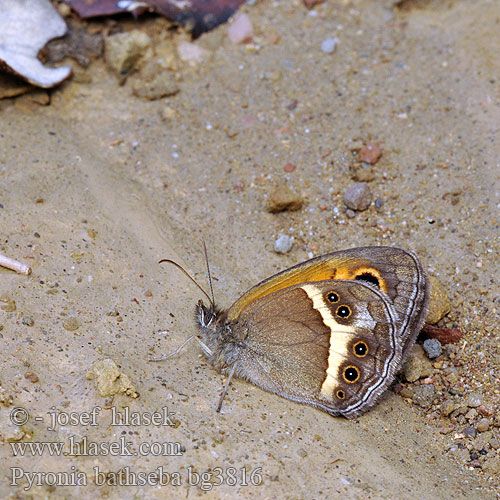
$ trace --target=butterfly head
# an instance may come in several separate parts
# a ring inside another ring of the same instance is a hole
[[[195,313],[197,323],[200,329],[216,330],[218,325],[222,322],[225,316],[223,311],[214,304],[216,303],[210,302],[207,307],[202,300],[199,300],[196,306]]]
[[[233,364],[238,357],[243,346],[240,340],[236,338],[233,332],[231,323],[227,319],[227,311],[219,308],[213,303],[206,305],[200,300],[196,306],[195,312],[199,335],[204,352],[212,366],[217,369],[222,370]]]

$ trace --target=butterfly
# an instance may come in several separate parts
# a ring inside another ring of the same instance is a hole
[[[318,408],[334,416],[355,417],[370,409],[393,381],[424,323],[428,308],[429,288],[426,272],[414,253],[396,247],[370,246],[333,252],[309,260],[271,276],[248,290],[227,309],[220,309],[208,294],[209,305],[200,300],[196,306],[197,337],[210,365],[217,370],[229,375],[219,403],[219,411],[232,376],[248,381],[265,390],[291,400]]]

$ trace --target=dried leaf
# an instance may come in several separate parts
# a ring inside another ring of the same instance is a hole
[[[433,338],[439,340],[441,344],[457,343],[466,333],[457,328],[441,328],[430,325],[426,323],[422,329],[422,333],[428,337]]]
[[[64,21],[48,0],[0,0],[0,68],[5,69],[21,77],[34,85],[45,88],[52,87],[60,83],[71,75],[71,67],[47,68],[37,59],[38,53],[49,40],[64,35],[67,29]]]
[[[128,12],[136,16],[146,12],[155,12],[165,16],[169,20],[183,25],[196,37],[202,33],[210,30],[227,21],[236,10],[243,4],[246,0],[193,0],[189,1],[169,0],[63,0],[68,4],[84,19],[101,16],[105,16]]]

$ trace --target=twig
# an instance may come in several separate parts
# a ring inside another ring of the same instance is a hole
[[[0,266],[7,268],[19,273],[29,275],[31,272],[31,268],[27,265],[15,260],[0,254]]]

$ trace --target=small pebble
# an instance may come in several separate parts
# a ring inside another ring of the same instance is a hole
[[[478,432],[485,432],[489,430],[491,423],[491,421],[490,420],[486,418],[483,418],[479,420],[476,426]]]
[[[267,210],[272,213],[281,212],[287,210],[295,211],[300,209],[303,204],[303,199],[298,194],[294,192],[285,184],[279,184],[269,196],[267,204]]]
[[[375,174],[372,168],[364,166],[363,164],[351,167],[351,177],[354,181],[359,182],[372,182],[375,178]]]
[[[495,450],[500,448],[500,439],[494,438],[492,438],[489,442],[490,446]]]
[[[170,107],[167,106],[160,110],[160,116],[164,121],[168,122],[172,120],[176,117],[177,113],[178,112],[174,109]]]
[[[356,216],[356,212],[354,210],[348,209],[346,211],[346,216],[349,218],[354,218]]]
[[[408,357],[403,366],[402,371],[404,378],[409,382],[414,382],[421,378],[429,377],[432,373],[432,366],[423,349],[419,344],[415,344],[409,354]]]
[[[133,88],[133,94],[136,96],[146,100],[154,100],[175,95],[181,90],[176,80],[174,73],[170,71],[162,71],[152,81],[147,81],[140,79],[135,82]]]
[[[488,452],[484,449],[488,448],[488,442],[490,438],[490,437],[489,433],[485,434],[484,433],[482,434],[477,436],[475,440],[473,441],[471,450],[472,449],[476,450],[482,455],[486,454]]]
[[[27,372],[25,375],[25,378],[30,381],[30,382],[35,383],[39,381],[39,379],[37,375],[31,372]]]
[[[429,338],[431,339],[426,339],[423,344],[423,347],[428,357],[428,358],[433,359],[441,355],[442,353],[442,349],[441,344],[438,339]]]
[[[450,302],[446,291],[442,285],[436,277],[430,275],[429,279],[430,287],[430,292],[429,311],[426,318],[426,323],[433,325],[440,321],[444,316],[448,314],[451,310]]]
[[[448,425],[450,426],[442,426],[439,430],[440,433],[443,434],[449,434],[455,430],[455,427],[452,425]]]
[[[465,437],[475,437],[477,434],[477,432],[475,428],[469,426],[464,429],[463,433]]]
[[[363,211],[367,209],[370,205],[372,200],[372,194],[368,184],[364,182],[354,184],[347,189],[344,195],[344,202],[347,207],[353,210],[359,211]]]
[[[462,416],[466,414],[468,409],[466,406],[460,405],[458,402],[455,410],[451,413],[451,417],[455,418],[459,416]]]
[[[336,38],[326,38],[321,44],[321,48],[322,52],[327,53],[333,53],[340,39]]]
[[[399,393],[400,396],[407,399],[413,399],[413,389],[411,386],[407,386],[402,388]]]
[[[96,385],[100,395],[103,397],[108,397],[116,394],[123,393],[133,398],[137,398],[138,394],[128,376],[119,370],[114,361],[109,358],[95,361],[90,369],[86,372],[86,378],[89,380],[95,380]]]
[[[379,209],[383,206],[383,200],[381,198],[377,198],[375,201],[375,206],[378,210]]]
[[[122,76],[131,72],[137,65],[140,59],[144,57],[152,44],[152,39],[145,33],[139,30],[130,30],[132,31],[111,35],[105,38],[105,60],[108,65],[117,75]]]
[[[493,414],[493,410],[491,406],[487,405],[480,405],[482,406],[478,407],[478,411],[481,415],[482,416],[490,416]],[[0,329],[1,331],[1,327]]]
[[[457,408],[456,407],[455,403],[451,400],[445,400],[441,405],[440,412],[441,410],[441,415],[445,416],[449,416],[451,412],[455,410]]]
[[[63,321],[63,326],[66,330],[71,331],[77,330],[78,329],[80,325],[78,319],[74,318],[75,317],[71,317],[66,319]]]
[[[465,392],[463,388],[457,385],[450,387],[450,389],[448,391],[451,395],[455,395],[464,396]]]
[[[465,418],[470,421],[474,420],[477,416],[478,413],[476,409],[472,408],[465,414]]]
[[[253,27],[250,19],[247,14],[241,13],[243,14],[239,14],[228,28],[228,37],[231,42],[235,44],[241,44],[252,41],[253,35]]]
[[[368,144],[361,149],[359,153],[359,157],[362,162],[367,163],[372,165],[376,163],[380,159],[382,152],[378,144]]]
[[[436,391],[434,385],[431,384],[427,385],[423,385],[415,386],[413,390],[413,401],[420,406],[424,408],[429,408],[432,404],[436,394]]]
[[[482,468],[483,472],[487,474],[490,479],[497,479],[500,475],[500,455],[498,454],[493,458],[491,458],[484,463]]]
[[[274,252],[284,254],[289,252],[293,246],[293,242],[294,238],[286,235],[280,235],[276,240],[274,246]]]
[[[299,457],[304,458],[308,456],[308,453],[302,448],[301,448],[296,451],[298,452],[296,452]]]
[[[57,9],[59,13],[62,17],[69,17],[71,14],[71,8],[69,5],[62,3],[61,4],[57,4]]]
[[[34,321],[32,317],[28,316],[24,316],[22,320],[22,324],[28,326],[28,327],[32,327],[34,325]]]
[[[475,392],[471,393],[467,395],[466,403],[468,407],[474,408],[479,407],[482,403],[482,397],[479,393]]]

